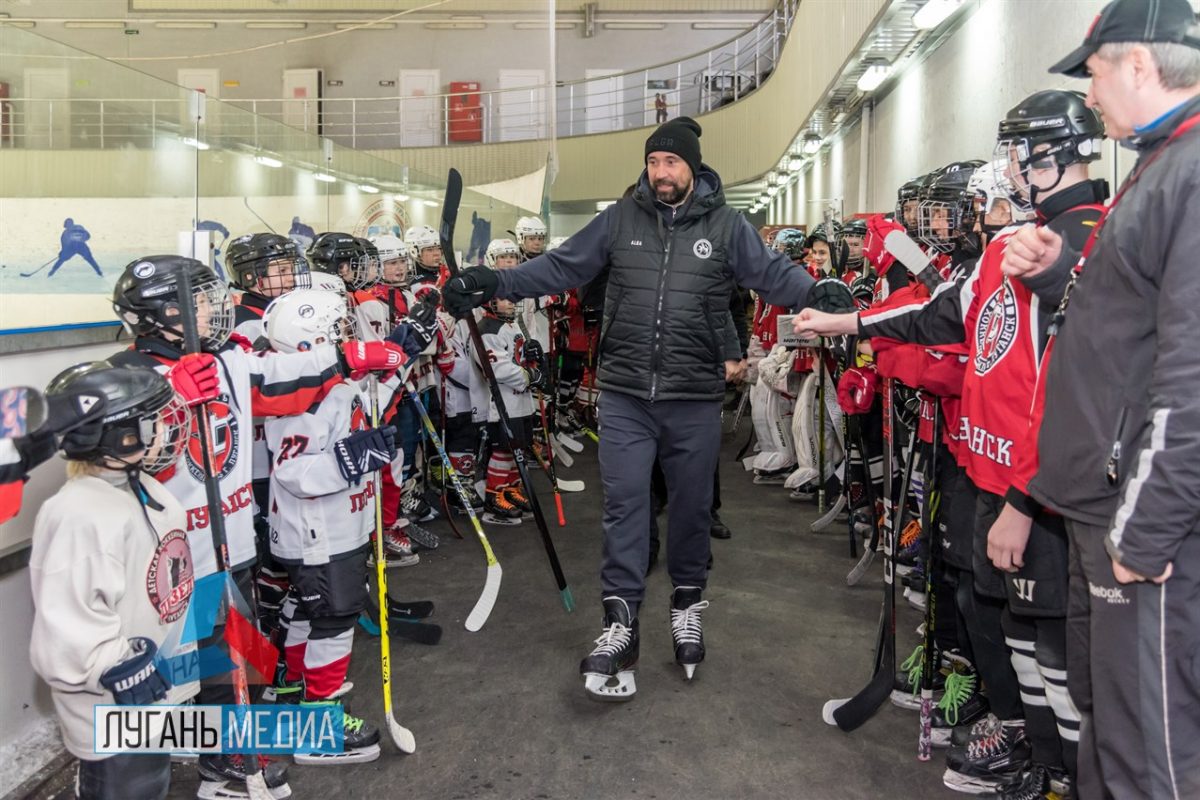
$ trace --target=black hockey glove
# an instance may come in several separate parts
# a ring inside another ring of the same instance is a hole
[[[522,349],[523,360],[526,365],[533,365],[545,370],[545,353],[541,345],[537,340],[531,338],[525,340]]]
[[[529,389],[545,390],[547,382],[547,373],[537,366],[527,366],[525,369],[529,383]]]
[[[448,280],[443,288],[443,308],[456,318],[463,318],[473,309],[484,304],[494,297],[498,287],[498,277],[494,271],[486,267],[470,267],[463,270],[456,276]]]
[[[391,426],[383,426],[376,429],[355,432],[335,443],[334,450],[339,470],[349,484],[357,484],[363,476],[386,466],[395,458],[397,451],[395,440],[397,430]]]
[[[838,278],[823,278],[810,288],[807,300],[807,305],[815,310],[833,314],[850,313],[857,310],[853,297],[848,286]]]
[[[100,675],[100,683],[113,694],[115,702],[119,705],[147,705],[164,698],[172,684],[169,678],[158,670],[157,660],[158,648],[150,638],[135,637],[128,640],[133,652],[131,656],[105,671]]]
[[[436,291],[431,291],[424,299],[414,304],[406,318],[400,321],[386,339],[401,347],[409,358],[414,358],[422,354],[437,335],[438,330],[437,309],[438,295]]]

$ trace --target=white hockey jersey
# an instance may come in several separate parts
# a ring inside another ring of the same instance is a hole
[[[334,445],[354,432],[370,428],[361,392],[356,384],[347,381],[333,388],[324,398],[305,413],[293,416],[269,418],[266,424],[268,447],[273,456],[273,469],[271,474],[270,547],[273,556],[283,563],[323,564],[340,555],[360,549],[368,542],[375,518],[374,480],[365,475],[358,484],[349,484],[339,470]]]
[[[253,524],[252,464],[246,438],[253,433],[253,418],[302,413],[343,381],[336,347],[326,344],[305,352],[290,354],[256,354],[231,345],[218,354],[219,397],[209,404],[209,427],[220,492],[231,566],[235,568],[251,564],[257,557]],[[186,529],[194,556],[196,578],[216,572],[216,560],[212,545],[202,457],[195,419],[184,456],[174,467],[158,476],[160,482],[183,504],[186,514]],[[165,374],[179,354],[159,339],[137,339],[134,350],[124,351],[109,359],[111,363],[150,366]]]
[[[127,640],[134,636],[152,639],[169,666],[165,667],[173,685],[163,703],[180,704],[198,691],[195,641],[179,645],[194,585],[195,567],[184,526],[185,512],[177,500],[153,478],[142,476],[141,483],[153,502],[143,508],[122,472],[105,471],[99,475],[71,479],[42,506],[36,518],[29,567],[35,611],[29,651],[32,666],[49,685],[65,746],[77,758],[96,761],[93,732],[94,706],[114,704],[113,695],[100,684],[100,675],[132,654]]]
[[[515,322],[504,322],[494,316],[484,315],[479,324],[481,336],[505,405],[505,409],[510,417],[521,417],[533,415],[534,409],[527,372],[521,364],[524,338]],[[496,422],[500,418],[488,392],[488,422]],[[484,390],[488,391],[482,372],[477,366],[477,378]]]
[[[242,292],[236,300],[234,333],[244,338],[258,351],[268,349],[262,320],[264,312],[271,299],[248,292]],[[265,481],[269,477],[270,465],[270,457],[265,444],[264,420],[259,416],[253,419],[252,474],[253,481]],[[265,509],[260,509],[259,513],[265,513]]]

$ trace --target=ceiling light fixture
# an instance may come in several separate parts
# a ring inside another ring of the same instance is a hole
[[[254,161],[258,164],[272,168],[279,168],[283,166],[283,162],[277,159],[263,155],[258,155],[254,157]]]
[[[316,180],[327,183],[332,183],[336,182],[336,178],[328,173],[316,172],[312,174]]]
[[[930,0],[912,15],[912,23],[918,30],[930,30],[936,28],[963,5],[963,0]]]

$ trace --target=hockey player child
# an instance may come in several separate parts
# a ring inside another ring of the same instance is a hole
[[[343,380],[303,414],[268,418],[266,425],[268,447],[273,457],[270,519],[272,556],[286,566],[292,589],[285,611],[286,684],[276,690],[278,700],[316,706],[341,705],[340,692],[348,672],[355,622],[367,603],[367,559],[375,517],[374,482],[369,478],[372,472],[389,467],[396,456],[393,427],[369,428],[361,391],[354,381]],[[267,337],[276,353],[298,353],[323,345],[344,345],[352,340],[353,326],[345,299],[330,292],[302,289],[272,303],[264,317]],[[344,752],[335,754],[295,755],[297,763],[328,765],[371,761],[379,757],[379,730],[362,719],[344,711]],[[409,350],[419,352],[431,329],[408,323],[415,340]]]
[[[318,235],[306,253],[314,270],[340,277],[345,284],[347,291],[347,300],[355,319],[361,341],[381,341],[390,333],[389,314],[386,305],[376,297],[372,290],[378,280],[379,268],[377,256],[372,256],[367,241],[342,232],[328,232]]]
[[[266,349],[267,345],[263,338],[262,315],[270,301],[294,289],[310,288],[312,278],[308,263],[298,245],[290,238],[272,233],[255,233],[238,237],[229,244],[225,263],[239,291],[234,311],[234,333],[242,337],[256,350]],[[259,561],[256,585],[260,628],[270,639],[275,637],[279,614],[287,591],[286,571],[272,562],[267,542],[268,482],[271,458],[267,452],[262,418],[255,418],[252,457],[252,476]]]
[[[75,797],[85,800],[155,800],[166,796],[171,773],[169,754],[129,753],[99,756],[94,722],[97,706],[185,702],[197,692],[196,674],[185,654],[196,645],[179,646],[192,591],[194,564],[185,529],[187,517],[178,500],[150,475],[174,464],[186,442],[188,414],[169,383],[154,370],[142,367],[115,367],[98,362],[70,368],[52,380],[47,390],[48,399],[99,398],[104,409],[92,442],[65,439],[61,448],[68,459],[66,484],[42,505],[36,520],[29,568],[35,609],[30,646],[31,665],[49,685],[64,743],[79,760]],[[197,545],[212,549],[211,541]]]
[[[482,341],[492,365],[512,428],[512,446],[528,448],[532,443],[534,405],[532,390],[545,388],[546,373],[545,356],[536,342],[526,340],[515,321],[515,303],[505,300],[494,300],[485,306],[479,325]],[[513,454],[503,438],[497,409],[489,401],[487,474],[483,521],[499,525],[515,525],[521,522],[523,514],[533,510],[520,486]],[[488,267],[499,270],[516,267],[516,259],[511,255],[501,255],[492,260],[492,249],[489,244],[488,259],[495,262]],[[482,384],[483,379],[481,370],[475,369],[476,381]]]
[[[129,263],[114,287],[113,304],[120,320],[136,338],[131,348],[109,359],[112,363],[151,366],[164,373],[189,404],[207,403],[222,509],[224,513],[232,578],[249,605],[256,555],[253,521],[252,469],[245,440],[252,418],[302,413],[348,376],[361,376],[370,371],[393,372],[406,360],[402,348],[388,342],[350,343],[342,346],[324,345],[303,353],[284,355],[257,355],[230,341],[234,309],[227,288],[206,265],[189,258],[158,254]],[[196,437],[191,439],[179,464],[159,476],[160,481],[184,506],[197,579],[213,573],[217,567],[211,545],[202,458]],[[239,795],[244,777],[242,757],[237,755],[202,755],[198,766],[203,780],[198,795],[204,799]],[[194,304],[202,353],[184,355],[179,302]],[[199,700],[206,704],[232,704],[232,685],[221,675],[202,680]],[[273,761],[266,769],[267,785],[279,791],[286,788],[283,765]],[[187,271],[193,296],[180,298],[180,278]],[[224,641],[220,625],[210,638],[199,645]]]
[[[521,217],[514,227],[513,233],[520,251],[520,259],[521,263],[543,253],[545,249],[547,230],[545,223],[539,217]]]
[[[1047,329],[1054,313],[1022,285],[1005,278],[1000,267],[1013,227],[991,241],[976,270],[937,292],[925,307],[910,307],[908,314],[875,322],[864,316],[860,328],[933,343],[967,339],[972,365],[963,384],[959,456],[978,495],[973,545],[974,600],[969,625],[980,669],[986,675],[994,714],[975,726],[948,755],[945,783],[952,788],[971,793],[994,791],[1001,797],[1039,797],[1051,789],[1066,795],[1074,775],[1081,717],[1066,687],[1067,539],[1062,518],[1040,507],[1025,490],[1037,467],[1035,390],[1046,361]],[[1001,122],[997,154],[1005,170],[1000,181],[1018,207],[1036,209],[1039,223],[1061,234],[1075,249],[1083,246],[1100,215],[1107,190],[1105,182],[1087,180],[1087,164],[1097,159],[1104,126],[1078,93],[1046,90],[1024,100]],[[984,662],[992,652],[978,645],[982,638],[992,642],[1002,632],[1019,692],[1019,704],[1000,698],[1014,693],[1001,671]]]

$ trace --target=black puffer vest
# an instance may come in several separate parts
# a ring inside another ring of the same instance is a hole
[[[705,171],[698,177],[697,192],[686,210],[668,227],[662,219],[643,175],[634,194],[618,202],[610,230],[611,271],[607,289],[599,351],[598,381],[601,388],[649,400],[714,400],[724,396],[724,330],[733,280],[727,266],[732,228],[740,215],[726,205],[716,174]]]

